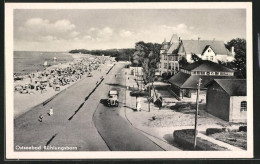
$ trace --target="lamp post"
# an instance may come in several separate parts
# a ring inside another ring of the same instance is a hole
[[[198,100],[199,102],[199,96],[201,81],[203,79],[199,78],[198,88],[197,91],[196,106],[195,120],[195,124],[194,139],[194,151],[196,148],[197,135],[197,131],[198,125],[197,126],[198,123],[198,116],[199,104]]]

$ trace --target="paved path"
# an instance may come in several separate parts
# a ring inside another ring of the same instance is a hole
[[[98,105],[98,102],[93,101],[89,101],[85,102],[86,98],[93,89],[98,79],[100,82],[100,77],[105,74],[108,69],[103,69],[101,73],[97,72],[93,77],[83,79],[72,86],[56,97],[54,99],[44,106],[40,104],[28,112],[15,119],[14,124],[14,146],[18,145],[21,146],[43,146],[47,145],[56,146],[74,146],[78,147],[78,150],[89,150],[93,151],[98,150],[109,150],[104,142],[96,130],[92,122],[92,116],[95,109],[95,105]],[[50,107],[53,107],[54,111],[54,116],[48,116],[47,114]],[[40,114],[44,114],[43,122],[39,122],[38,118]]]
[[[125,119],[123,115],[124,111],[125,97],[125,77],[123,68],[124,64],[118,64],[116,69],[114,69],[109,77],[105,79],[104,83],[98,89],[103,91],[103,95],[99,98],[106,99],[109,88],[114,88],[119,89],[119,103],[120,101],[119,107],[107,107],[102,104],[99,105],[97,110],[94,115],[94,122],[98,130],[102,137],[105,141],[109,148],[114,151],[162,151],[164,150],[147,137],[140,131],[136,129]],[[117,74],[117,77],[113,76],[113,74]],[[116,72],[117,70],[121,70],[120,72]],[[101,93],[100,91],[97,92]]]

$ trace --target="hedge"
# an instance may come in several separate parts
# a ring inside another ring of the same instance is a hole
[[[130,96],[137,97],[145,97],[149,95],[149,93],[145,91],[132,91],[131,93],[130,91]]]
[[[242,131],[247,132],[247,126],[240,126],[239,129],[239,131]]]
[[[193,149],[194,141],[194,129],[184,129],[182,130],[178,130],[174,131],[173,136],[174,136],[174,140],[178,146],[179,146],[185,150],[195,150]],[[195,151],[196,150],[214,150],[223,151],[228,149],[221,147],[213,143],[203,139],[199,137],[197,137],[197,143]]]
[[[220,133],[224,131],[224,129],[222,128],[207,128],[206,131],[206,135],[212,135],[210,134]]]

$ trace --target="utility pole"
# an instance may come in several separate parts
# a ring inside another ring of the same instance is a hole
[[[194,139],[194,151],[196,148],[197,134],[197,130],[198,126],[197,128],[198,124],[197,126],[198,122],[198,117],[199,103],[199,96],[201,81],[203,79],[199,78],[198,88],[197,91],[196,106],[195,120],[195,124]]]

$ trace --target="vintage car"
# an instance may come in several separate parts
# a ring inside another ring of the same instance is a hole
[[[118,107],[119,102],[118,101],[119,94],[117,90],[110,90],[108,94],[107,104],[109,107],[113,106]]]

